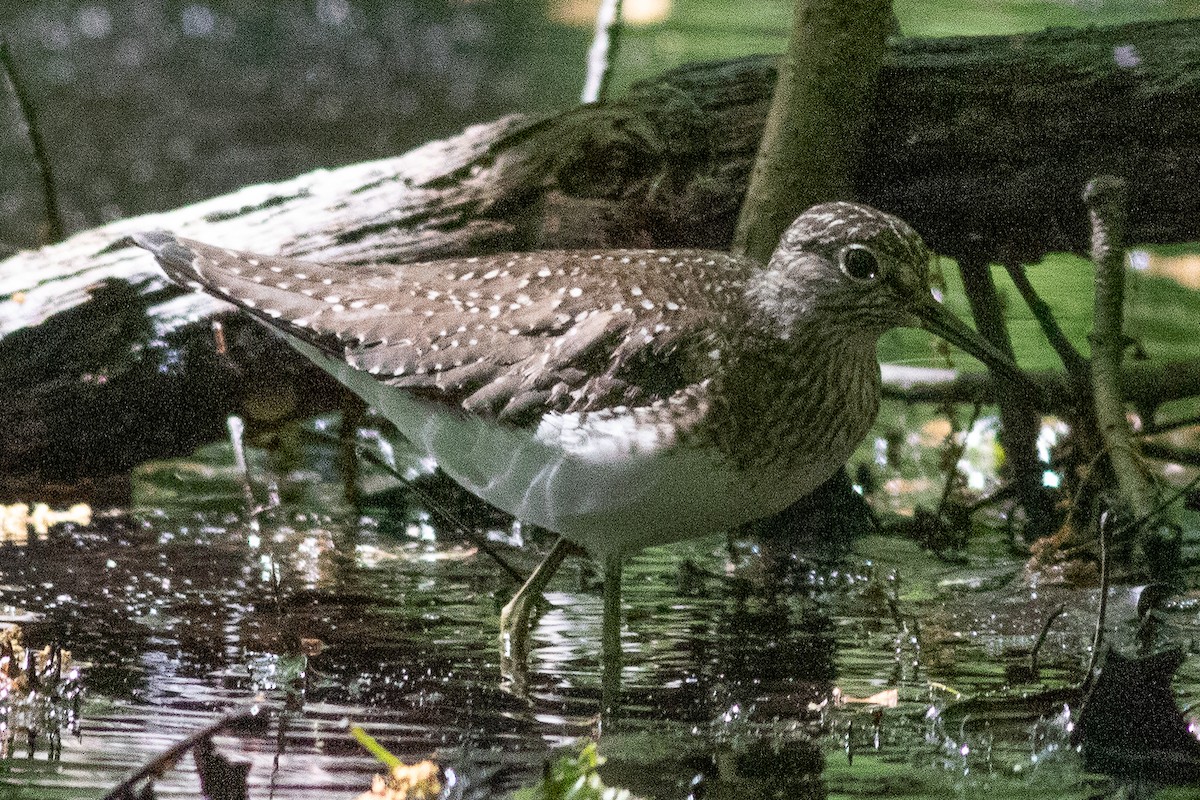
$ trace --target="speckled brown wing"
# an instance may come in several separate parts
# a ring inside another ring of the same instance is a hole
[[[730,313],[751,263],[728,254],[693,250],[566,251],[506,254],[395,265],[334,265],[242,253],[153,231],[133,238],[155,254],[169,277],[237,304],[267,324],[302,339],[393,386],[454,403],[471,412],[516,422],[550,411],[586,411],[617,403],[636,405],[670,396],[698,380],[693,364],[716,346],[706,325],[717,314]]]

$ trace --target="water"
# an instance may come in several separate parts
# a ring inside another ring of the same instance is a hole
[[[266,514],[257,532],[229,512],[135,516],[121,511],[0,549],[4,604],[35,613],[23,630],[32,647],[57,641],[69,650],[86,689],[77,731],[63,730],[60,758],[50,758],[42,735],[31,759],[19,746],[0,774],[5,798],[95,797],[181,738],[232,711],[261,707],[273,722],[262,737],[218,737],[218,746],[250,765],[251,798],[354,797],[383,769],[348,736],[345,721],[355,721],[406,762],[432,757],[488,796],[537,780],[554,748],[599,738],[606,780],[657,797],[723,796],[784,779],[818,792],[874,797],[883,782],[960,795],[988,786],[1040,787],[1083,789],[1074,755],[1061,752],[1066,734],[1052,701],[1035,736],[1038,713],[1012,708],[959,720],[950,709],[953,699],[1002,689],[1055,605],[1071,603],[1040,652],[1045,686],[1068,687],[1082,676],[1095,593],[1051,587],[1035,591],[1005,578],[1015,565],[977,550],[968,567],[939,564],[902,539],[870,537],[839,561],[819,562],[782,550],[712,538],[645,552],[626,569],[625,698],[621,719],[602,730],[598,715],[600,602],[597,573],[585,562],[570,562],[555,582],[535,632],[528,699],[509,693],[499,675],[498,610],[513,588],[509,578],[471,545],[412,521],[411,511],[338,519],[284,505]],[[198,797],[197,779],[189,757],[155,783],[160,797]],[[989,576],[1001,589],[945,588],[967,574]],[[824,784],[796,767],[825,758]],[[1195,610],[1179,606],[1173,622],[1195,630]],[[508,553],[524,570],[533,566],[532,553]],[[1192,699],[1200,695],[1194,672],[1181,688]]]
[[[271,454],[250,446],[244,455],[258,514],[247,514],[243,468],[229,445],[209,446],[192,458],[148,464],[134,474],[133,506],[18,536],[16,524],[0,550],[0,602],[31,650],[57,643],[67,650],[82,700],[52,704],[31,749],[20,731],[0,764],[0,798],[98,797],[172,745],[227,714],[256,708],[270,720],[264,734],[217,737],[223,752],[248,764],[251,798],[356,797],[383,768],[348,734],[347,723],[358,724],[406,763],[429,758],[452,770],[467,797],[491,797],[540,780],[546,761],[598,740],[606,782],[658,798],[949,796],[1092,796],[1108,779],[1086,775],[1068,739],[1093,636],[1098,593],[1029,577],[999,521],[980,512],[960,560],[944,561],[898,534],[838,539],[839,515],[812,511],[788,541],[717,536],[642,552],[625,567],[624,694],[617,719],[600,720],[600,578],[587,560],[572,559],[553,582],[534,632],[526,695],[500,677],[499,612],[516,581],[431,509],[446,509],[526,574],[550,545],[549,537],[518,528],[430,471],[403,445],[362,430],[359,442],[422,486],[418,495],[366,459],[357,473],[365,502],[353,511],[338,477],[337,419],[298,425]],[[941,495],[936,451],[906,438],[878,468],[874,505],[892,518]],[[1109,638],[1131,654],[1136,641],[1136,589],[1117,587],[1109,598]],[[1188,645],[1200,631],[1200,604],[1184,594],[1163,611],[1168,640]],[[189,755],[155,782],[160,797],[198,797],[198,777]],[[1181,708],[1200,700],[1200,670],[1188,660],[1175,684]],[[1040,675],[1029,677],[1029,649],[1058,606],[1065,606],[1040,647]],[[866,442],[855,463],[874,459],[886,443]],[[922,420],[909,414],[904,429],[920,430]]]

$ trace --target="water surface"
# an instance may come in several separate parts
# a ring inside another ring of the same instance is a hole
[[[27,643],[59,642],[70,650],[86,691],[77,732],[63,731],[60,758],[50,759],[42,737],[31,759],[18,747],[0,776],[8,798],[95,797],[179,739],[228,712],[259,706],[273,719],[267,736],[217,739],[224,752],[251,763],[251,797],[354,797],[381,767],[346,734],[346,721],[358,723],[404,761],[433,757],[487,796],[537,780],[554,748],[599,739],[609,781],[657,797],[712,796],[785,778],[814,791],[865,797],[898,788],[888,772],[900,768],[904,785],[965,793],[992,784],[1012,784],[1018,797],[1031,780],[1083,791],[1074,754],[1064,753],[1065,723],[1031,713],[985,715],[980,724],[956,718],[950,731],[939,717],[959,697],[1000,691],[1014,683],[1005,670],[1021,663],[1045,619],[1061,601],[1071,605],[1042,646],[1040,681],[1027,689],[1070,686],[1083,675],[1094,592],[1027,585],[1014,560],[996,555],[995,537],[979,539],[967,564],[947,565],[900,538],[868,537],[837,559],[715,537],[645,552],[631,562],[625,576],[625,692],[621,718],[600,730],[598,653],[601,606],[597,573],[585,562],[570,562],[555,582],[534,634],[529,697],[514,696],[500,677],[497,611],[514,586],[477,548],[404,511],[353,518],[328,517],[284,505],[263,516],[258,531],[227,512],[140,516],[113,512],[87,527],[59,526],[45,538],[0,547],[4,603],[35,617],[23,625]],[[160,796],[198,797],[195,771],[187,758],[155,785]],[[524,570],[548,544],[539,538],[531,552],[505,551]],[[800,768],[813,754],[826,760],[824,785]],[[1172,623],[1196,629],[1196,610],[1180,604]],[[1182,693],[1200,697],[1195,670],[1185,665]]]

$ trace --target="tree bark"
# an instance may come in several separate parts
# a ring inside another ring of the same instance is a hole
[[[205,319],[225,309],[207,296],[180,293],[163,279],[149,256],[122,241],[128,231],[156,227],[236,248],[342,262],[399,261],[469,252],[595,246],[669,246],[728,247],[774,83],[776,58],[760,57],[684,67],[638,85],[621,102],[539,117],[509,116],[391,159],[310,173],[283,183],[251,187],[192,206],[107,225],[0,262],[0,426],[0,473],[36,481],[71,480],[120,472],[147,458],[178,453],[221,435],[226,413],[251,407],[250,424],[336,406],[337,391],[325,377],[255,326],[225,319],[228,353],[216,353]],[[1008,263],[1033,262],[1050,251],[1087,251],[1087,215],[1079,194],[1088,176],[1103,172],[1125,177],[1132,186],[1126,236],[1133,242],[1200,241],[1200,128],[1193,119],[1200,104],[1200,20],[1001,37],[897,41],[891,45],[879,79],[872,126],[863,135],[852,188],[856,198],[907,218],[941,254]]]
[[[890,0],[795,0],[793,25],[787,52],[780,61],[776,83],[732,245],[732,251],[765,262],[769,260],[786,228],[806,209],[819,203],[852,198],[850,177],[861,136],[868,122],[888,31],[895,22]]]

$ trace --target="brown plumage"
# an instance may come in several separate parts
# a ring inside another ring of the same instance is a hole
[[[310,343],[391,385],[456,403],[468,412],[512,422],[541,411],[590,411],[612,401],[632,404],[667,396],[694,378],[690,355],[708,340],[707,317],[714,309],[710,295],[727,304],[723,289],[740,285],[746,275],[745,262],[726,254],[697,251],[571,251],[452,259],[402,265],[336,266],[246,254],[155,233],[143,237],[173,280],[191,284],[238,304],[255,316]]]
[[[622,250],[519,253],[394,265],[340,266],[241,253],[156,232],[134,237],[155,255],[172,278],[229,300],[290,337],[292,343],[369,401],[470,490],[511,513],[561,533],[596,552],[616,552],[694,535],[778,511],[823,481],[847,459],[874,419],[880,391],[875,346],[881,332],[898,325],[925,325],[997,363],[1003,360],[933,303],[927,284],[928,252],[915,232],[896,217],[857,204],[832,202],[809,210],[788,229],[768,266],[725,253],[695,250]]]

